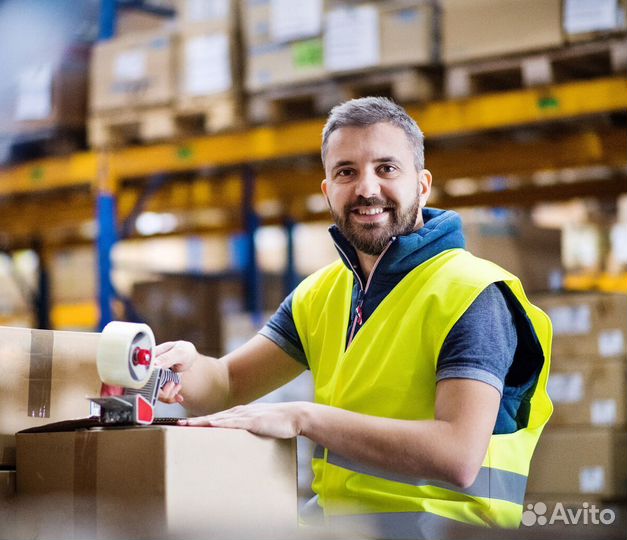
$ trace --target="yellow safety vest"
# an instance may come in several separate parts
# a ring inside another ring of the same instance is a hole
[[[313,461],[314,479],[312,486],[326,517],[348,515],[371,516],[398,525],[402,523],[433,530],[451,521],[482,526],[518,527],[521,520],[526,483],[531,457],[542,430],[553,410],[546,389],[549,368],[552,328],[548,316],[528,301],[519,280],[507,271],[462,249],[452,249],[433,257],[411,271],[382,301],[347,348],[345,348],[353,282],[352,274],[339,260],[310,276],[295,290],[292,307],[295,323],[314,378],[315,402],[373,416],[411,420],[434,419],[437,360],[443,343],[450,330],[481,292],[491,283],[502,281],[508,285],[526,312],[544,354],[544,363],[532,398],[528,426],[512,434],[492,435],[479,475],[473,485],[464,489],[443,482],[417,478],[375,469],[352,461],[321,447],[316,448]]]

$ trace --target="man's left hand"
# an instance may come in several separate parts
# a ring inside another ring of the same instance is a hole
[[[179,425],[196,426],[207,426],[225,428],[245,429],[254,434],[283,439],[293,438],[301,434],[301,419],[311,404],[306,402],[289,402],[287,403],[260,403],[238,406],[215,414],[187,419],[179,421]]]

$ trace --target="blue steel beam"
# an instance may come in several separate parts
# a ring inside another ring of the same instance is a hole
[[[246,249],[247,250],[246,265],[244,269],[244,276],[245,304],[247,311],[251,312],[256,324],[261,324],[262,320],[262,310],[261,277],[257,261],[256,247],[255,242],[255,234],[260,224],[260,220],[254,209],[254,200],[256,177],[255,173],[252,167],[248,166],[244,166],[242,173],[242,207]]]
[[[284,288],[285,296],[292,292],[299,282],[299,277],[296,270],[295,261],[294,238],[295,221],[291,217],[287,217],[284,221],[284,229],[286,234],[287,246],[287,254],[286,267],[284,277]]]

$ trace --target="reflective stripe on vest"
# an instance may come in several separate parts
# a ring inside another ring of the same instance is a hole
[[[524,500],[527,477],[513,472],[482,466],[475,481],[471,486],[464,488],[442,481],[422,479],[403,474],[386,471],[350,460],[332,452],[327,453],[327,462],[331,464],[354,472],[405,484],[416,486],[434,486],[470,496],[503,500],[522,505]],[[313,459],[324,459],[325,448],[317,445],[314,450]]]
[[[541,432],[553,410],[546,389],[550,359],[551,325],[547,316],[528,301],[518,278],[492,263],[475,257],[460,248],[439,254],[413,270],[384,298],[349,345],[345,346],[354,275],[339,261],[305,279],[295,291],[292,304],[294,320],[315,381],[315,399],[317,403],[377,417],[404,420],[434,420],[435,414],[436,367],[441,347],[450,330],[481,292],[491,283],[505,282],[524,310],[535,334],[533,346],[545,359],[531,400],[528,425],[513,434],[492,435],[479,475],[473,485],[464,490],[445,483],[375,470],[318,448],[313,460],[314,480],[312,485],[326,516],[400,513],[438,516],[442,519],[484,526],[518,527],[520,523],[525,485],[532,454]]]

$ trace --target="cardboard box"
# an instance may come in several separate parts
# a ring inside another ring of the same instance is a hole
[[[435,33],[435,27],[434,8],[431,2],[416,0],[407,1],[394,0],[378,3],[380,14],[380,38],[381,54],[380,65],[384,67],[404,65],[430,65],[436,60]]]
[[[242,16],[241,16],[244,44],[247,49],[273,42],[270,30],[270,0],[244,0],[242,3]]]
[[[527,498],[540,494],[569,495],[587,495],[610,498],[623,497],[627,494],[627,434],[607,428],[574,429],[570,428],[547,428],[541,437],[532,460],[527,489]]]
[[[597,358],[601,361],[613,358],[624,359],[626,350],[625,324],[627,308],[627,296],[622,294],[592,293],[577,293],[573,294],[547,295],[534,296],[533,302],[547,313],[553,324],[553,357],[562,359],[583,358]]]
[[[16,474],[14,470],[0,470],[0,539],[16,538],[15,532],[16,526],[15,489],[16,491]]]
[[[493,0],[443,0],[442,37],[442,58],[445,63],[454,63],[488,57],[499,57],[504,55],[561,46],[563,41],[561,27],[561,0],[501,0],[497,2]]]
[[[627,1],[623,0],[563,0],[563,29],[568,41],[575,42],[605,37],[609,34],[620,32],[624,32],[627,27],[626,22]]]
[[[126,538],[130,539],[159,538],[285,538],[297,525],[295,440],[278,440],[259,437],[242,430],[150,426],[140,428],[54,433],[18,434],[17,491],[23,506],[20,517],[21,533],[33,538]]]
[[[174,59],[173,34],[169,31],[160,31],[143,32],[124,36],[97,44],[94,48],[90,76],[90,111],[99,113],[117,109],[163,105],[170,103],[174,96],[174,74],[173,63]]]
[[[177,23],[180,28],[186,31],[192,30],[202,30],[210,32],[232,32],[235,28],[237,20],[236,14],[237,0],[174,0],[174,4],[177,11]]]
[[[521,280],[526,292],[545,291],[553,289],[557,280],[557,286],[561,285],[560,231],[538,227],[526,220],[503,221],[464,223],[464,233],[467,249],[475,255],[492,261],[514,274]]]
[[[67,303],[73,303],[85,301],[93,301],[97,295],[96,273],[97,263],[96,250],[91,245],[82,247],[64,248],[54,252],[51,257],[50,272],[50,279],[52,300],[54,304]]]
[[[0,329],[0,363],[3,373],[0,383],[0,466],[15,466],[15,433],[23,429],[44,425],[52,422],[88,416],[90,409],[87,397],[99,396],[101,383],[96,369],[96,354],[100,333],[58,332],[5,327]]]
[[[193,105],[194,101],[209,97],[213,98],[220,95],[234,95],[234,90],[238,87],[239,79],[237,68],[237,46],[229,32],[217,32],[201,28],[188,30],[180,34],[177,42],[176,59],[176,98],[177,104],[186,105]]]
[[[277,86],[315,81],[325,77],[327,73],[324,66],[323,44],[321,38],[313,38],[311,39],[282,44],[274,43],[252,47],[248,52],[247,61],[246,80],[245,84],[247,90],[253,92]]]
[[[59,131],[78,132],[84,126],[87,106],[87,73],[91,50],[85,45],[76,44],[68,47],[60,55],[57,51],[50,58],[40,57],[22,61],[19,68],[7,71],[3,77],[5,89],[0,97],[0,137],[18,137],[23,140],[29,140],[29,136],[40,136],[43,131]]]
[[[554,406],[554,411],[550,421],[552,426],[563,425],[590,425],[624,427],[626,421],[627,405],[626,401],[627,389],[627,367],[622,360],[561,360],[553,358],[548,384],[548,391]]]

